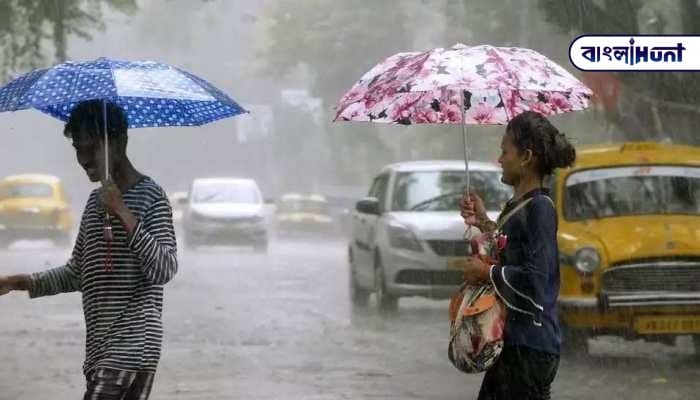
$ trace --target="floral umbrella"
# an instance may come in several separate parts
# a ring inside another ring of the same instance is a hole
[[[466,124],[504,124],[517,115],[527,110],[536,111],[545,116],[586,109],[593,92],[564,69],[538,52],[529,49],[512,47],[474,46],[457,44],[450,48],[438,48],[423,52],[409,52],[395,54],[372,68],[343,96],[336,107],[337,113],[334,121],[368,121],[409,125],[423,123],[462,124],[465,144],[465,164],[468,172],[468,149],[466,145]],[[469,178],[467,172],[466,180],[469,191]]]

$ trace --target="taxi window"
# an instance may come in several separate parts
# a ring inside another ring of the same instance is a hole
[[[51,185],[40,183],[14,183],[12,184],[8,184],[0,187],[0,198],[6,199],[9,198],[49,198],[53,196],[53,189]]]
[[[698,199],[700,195],[700,167],[654,166],[640,166],[586,170],[571,174],[567,179],[565,191],[565,217],[569,220],[581,220],[621,216],[640,215],[669,214],[696,215],[700,214]]]

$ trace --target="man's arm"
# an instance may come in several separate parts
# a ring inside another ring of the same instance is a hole
[[[68,262],[63,266],[36,273],[30,275],[22,274],[0,277],[0,295],[4,295],[12,291],[28,291],[29,297],[33,298],[70,292],[80,291],[80,267],[82,258],[84,231],[84,217],[72,252],[72,256]]]
[[[162,285],[170,281],[177,271],[178,267],[177,258],[176,242],[172,218],[172,210],[165,193],[148,208],[140,221],[126,205],[118,188],[113,182],[103,182],[102,195],[102,202],[107,211],[118,218],[127,232],[128,245],[141,262],[144,275],[151,284]]]
[[[11,275],[13,276],[0,277],[0,296],[8,293],[12,291],[25,291],[29,289],[30,279],[29,275]]]
[[[29,275],[23,274],[0,277],[0,295],[4,295],[12,291],[28,291],[29,297],[33,298],[58,294],[63,293],[80,291],[80,282],[79,273],[76,267],[72,265],[73,259],[66,265]]]
[[[172,219],[172,210],[167,198],[163,197],[155,202],[146,212],[141,220],[137,220],[130,236],[128,245],[141,261],[144,274],[149,282],[156,285],[162,285],[170,281],[178,269],[176,241]]]

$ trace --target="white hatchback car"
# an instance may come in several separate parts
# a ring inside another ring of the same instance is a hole
[[[349,248],[350,293],[354,305],[365,305],[372,291],[376,294],[378,305],[383,309],[392,309],[397,307],[399,296],[420,296],[434,298],[446,298],[452,295],[462,280],[463,257],[469,253],[468,245],[464,238],[465,226],[458,207],[465,187],[464,161],[417,161],[387,165],[374,180],[367,197],[357,203],[352,219],[352,236]],[[493,164],[481,162],[470,162],[471,190],[483,198],[490,217],[494,220],[511,194],[510,188],[501,182],[501,169]]]
[[[185,234],[185,246],[191,248],[207,244],[239,244],[252,245],[257,252],[266,252],[268,245],[268,225],[265,217],[264,204],[261,193],[256,182],[251,179],[219,178],[201,178],[194,180],[188,199],[188,206],[183,218],[183,227]]]

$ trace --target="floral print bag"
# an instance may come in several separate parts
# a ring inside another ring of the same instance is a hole
[[[450,339],[448,349],[448,356],[453,365],[461,371],[467,373],[477,373],[484,372],[494,365],[501,353],[503,346],[503,334],[506,317],[506,306],[496,293],[493,284],[474,285],[464,282],[451,298],[449,309],[450,323]],[[489,264],[497,264],[500,252],[505,248],[507,239],[499,230],[507,220],[531,200],[531,198],[521,203],[506,215],[499,218],[496,231],[478,235],[470,240],[472,254],[479,257]]]

